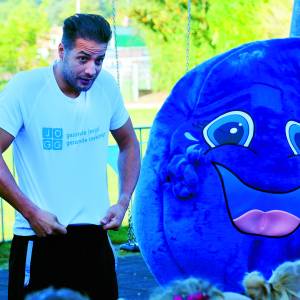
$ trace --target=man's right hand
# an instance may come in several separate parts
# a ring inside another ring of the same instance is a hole
[[[29,222],[32,228],[38,237],[45,237],[49,235],[66,234],[67,232],[66,227],[64,226],[60,223],[55,215],[51,213],[41,209],[38,208],[34,210],[34,211],[27,219]]]

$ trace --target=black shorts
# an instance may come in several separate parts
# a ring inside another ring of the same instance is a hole
[[[106,231],[99,226],[93,225],[71,225],[67,227],[68,234],[64,235],[49,236],[44,238],[40,238],[35,236],[19,236],[15,235],[12,242],[9,265],[9,281],[8,296],[9,300],[23,300],[26,295],[34,291],[40,290],[51,286],[55,288],[69,288],[80,292],[88,296],[93,300],[114,300],[118,298],[118,291],[115,267],[115,258]]]

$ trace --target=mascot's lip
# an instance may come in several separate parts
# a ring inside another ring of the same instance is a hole
[[[300,190],[299,188],[290,192],[280,193],[261,191],[250,186],[244,183],[232,172],[222,165],[214,163],[221,179],[229,213],[235,226],[241,231],[246,233],[274,237],[284,236],[289,234],[296,230],[300,223]]]
[[[258,210],[252,210],[233,220],[234,224],[241,230],[248,233],[258,234],[268,236],[283,236],[288,234],[292,232],[299,226],[300,220],[299,218],[289,213],[282,211],[278,210],[274,210],[265,212]]]

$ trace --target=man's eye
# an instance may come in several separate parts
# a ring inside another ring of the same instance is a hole
[[[86,62],[87,60],[87,58],[85,57],[78,57],[78,60],[82,63]]]
[[[96,65],[98,66],[102,65],[103,61],[103,59],[97,59],[95,62]]]

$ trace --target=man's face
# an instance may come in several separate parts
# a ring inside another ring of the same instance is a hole
[[[62,44],[59,51],[60,57],[62,61],[62,71],[63,79],[68,86],[69,89],[75,92],[80,92],[89,90],[101,70],[103,62],[107,48],[107,43],[100,43],[92,40],[88,40],[81,38],[76,39],[74,47],[71,49],[65,49]]]

